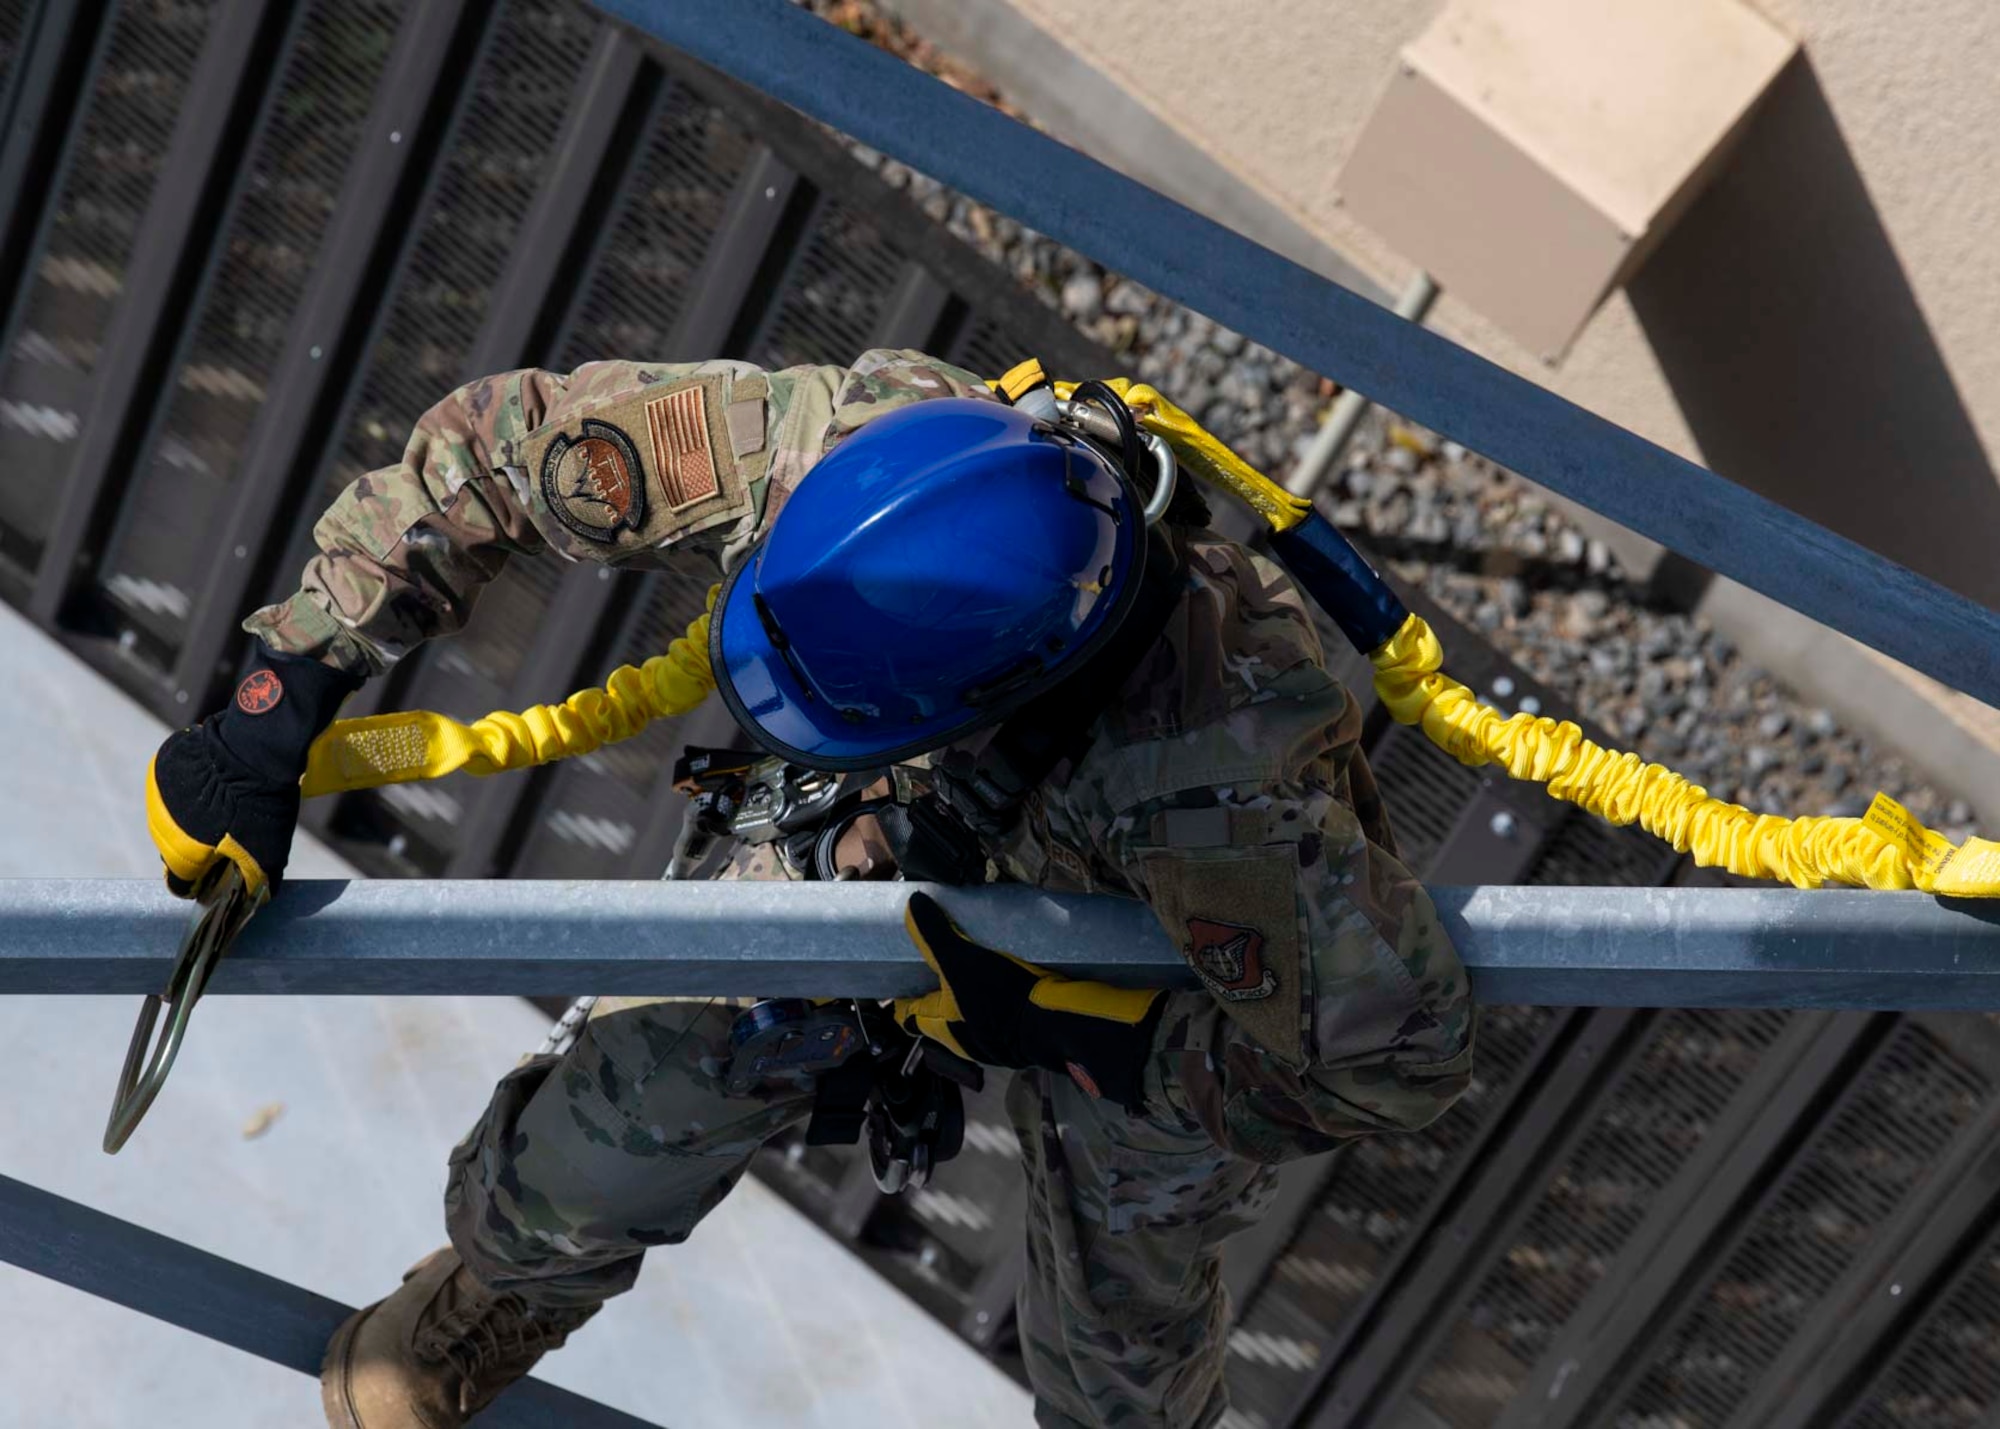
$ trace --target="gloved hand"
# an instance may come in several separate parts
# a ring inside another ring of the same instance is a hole
[[[971,941],[934,900],[919,891],[910,896],[904,919],[911,938],[940,978],[941,990],[918,998],[895,1000],[894,1017],[905,1031],[933,1038],[959,1055],[984,1064],[1016,1068],[1034,1066],[1067,1073],[1086,1092],[1135,1111],[1142,1108],[1145,1067],[1164,994],[1071,979]]]
[[[153,758],[147,773],[147,825],[165,865],[167,886],[178,896],[191,897],[203,876],[222,858],[235,862],[252,892],[280,882],[288,857],[301,799],[299,784],[313,740],[332,722],[341,702],[362,685],[362,678],[302,657],[270,653],[259,641],[256,660],[228,705],[199,724],[170,734]]]

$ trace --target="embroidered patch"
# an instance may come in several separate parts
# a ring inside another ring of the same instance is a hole
[[[236,694],[236,704],[247,714],[256,715],[264,713],[276,707],[282,698],[283,688],[278,676],[270,670],[257,670],[248,675],[241,683]]]
[[[669,510],[676,510],[718,494],[718,479],[707,419],[705,388],[697,386],[683,388],[646,402],[645,410],[652,450]]]
[[[1262,964],[1263,937],[1256,929],[1191,917],[1187,923],[1190,939],[1189,961],[1217,996],[1233,1003],[1267,998],[1278,988],[1276,974]]]
[[[1142,857],[1150,902],[1163,928],[1222,1008],[1267,1051],[1295,1070],[1306,1066],[1305,1018],[1312,1005],[1313,972],[1302,934],[1296,845],[1281,843],[1220,850],[1161,850]]]
[[[557,435],[546,449],[539,477],[547,506],[567,528],[586,539],[607,544],[615,540],[620,528],[637,532],[645,520],[645,490],[639,456],[629,436],[620,427],[590,417],[581,421],[580,436]]]

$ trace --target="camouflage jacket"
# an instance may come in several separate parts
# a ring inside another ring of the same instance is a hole
[[[1325,1148],[1352,1134],[1425,1125],[1453,1101],[1469,1078],[1474,1023],[1465,974],[1422,888],[1401,864],[1359,744],[1360,709],[1330,674],[1302,597],[1276,565],[1211,533],[1179,531],[1188,591],[1074,767],[1062,766],[1029,799],[1019,827],[988,851],[1004,876],[1053,889],[1144,898],[1209,991],[1171,994],[1148,1073],[1148,1102],[1243,1155],[1270,1161]],[[319,548],[296,594],[244,623],[271,647],[375,674],[420,641],[458,629],[506,556],[551,546],[566,559],[660,567],[706,557],[721,568],[751,544],[820,455],[871,418],[929,396],[988,396],[974,375],[916,353],[870,351],[849,368],[806,367],[766,373],[744,363],[593,363],[568,376],[529,370],[474,381],[422,418],[399,465],[358,478],[314,527]]]

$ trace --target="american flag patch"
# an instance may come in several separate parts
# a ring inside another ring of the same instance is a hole
[[[654,459],[670,509],[676,509],[718,495],[719,486],[706,412],[704,387],[690,386],[648,401],[645,410]]]

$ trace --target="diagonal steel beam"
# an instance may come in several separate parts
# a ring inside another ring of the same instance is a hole
[[[320,1295],[11,1178],[0,1175],[0,1260],[300,1372],[317,1375],[326,1344],[351,1308]],[[526,1380],[506,1392],[479,1419],[479,1425],[525,1429],[647,1429],[647,1422],[539,1381]]]
[[[582,986],[603,993],[898,996],[926,990],[932,979],[902,929],[907,887],[895,884],[331,880],[294,882],[253,923],[213,979],[215,993],[567,995]],[[1431,890],[1482,1002],[1565,1006],[1764,1006],[1889,1010],[2000,1010],[2000,905],[1945,903],[1920,894],[1841,891],[1479,887]],[[157,992],[190,908],[147,880],[0,880],[0,994]],[[1054,896],[1020,886],[938,889],[938,896],[975,938],[1071,974],[1142,986],[1193,986],[1192,977],[1144,904],[1106,897]]]
[[[1988,703],[2000,703],[2000,615],[1639,437],[1376,305],[781,0],[737,0],[724,7],[692,0],[593,0],[599,10],[881,151],[1147,286],[1647,537]]]

